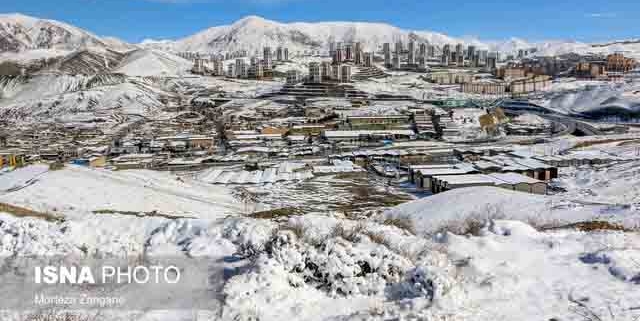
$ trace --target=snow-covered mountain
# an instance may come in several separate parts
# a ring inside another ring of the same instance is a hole
[[[188,37],[174,41],[168,40],[146,40],[138,45],[142,47],[179,52],[199,52],[203,53],[220,52],[231,52],[246,49],[250,54],[261,53],[263,48],[267,46],[274,48],[278,46],[288,47],[291,52],[307,50],[327,50],[330,42],[361,42],[365,51],[380,50],[384,42],[393,43],[400,40],[406,43],[411,39],[417,42],[428,42],[439,47],[445,44],[454,45],[460,43],[467,45],[474,45],[478,49],[483,49],[505,53],[515,53],[520,49],[538,48],[538,55],[557,55],[569,53],[606,53],[618,51],[624,51],[633,56],[640,54],[640,44],[632,41],[618,41],[605,44],[592,44],[568,40],[557,40],[538,42],[531,42],[515,37],[504,40],[492,41],[466,37],[456,38],[440,33],[429,31],[405,30],[385,23],[352,22],[282,23],[255,16],[248,16],[230,25],[212,27]]]
[[[173,49],[177,51],[188,51],[205,52],[247,50],[251,53],[261,51],[263,47],[268,46],[274,47],[282,45],[287,47],[291,50],[326,49],[331,41],[339,42],[358,41],[362,43],[365,50],[376,50],[385,42],[406,41],[413,39],[437,44],[450,43],[455,43],[455,40],[443,34],[423,31],[408,31],[383,23],[352,22],[288,23],[281,23],[254,16],[248,16],[230,25],[213,27],[173,43]],[[157,41],[140,45],[159,45]],[[162,45],[168,45],[165,40]]]
[[[107,49],[120,52],[126,52],[141,48],[173,52],[198,52],[205,53],[247,50],[250,55],[261,53],[264,47],[286,46],[293,55],[298,51],[315,50],[327,51],[330,42],[361,42],[365,51],[380,50],[384,42],[392,43],[400,40],[406,43],[411,39],[417,42],[428,42],[439,47],[445,44],[453,44],[475,45],[477,49],[485,49],[507,53],[513,53],[521,49],[538,48],[537,55],[556,55],[568,53],[609,52],[623,51],[634,57],[640,57],[640,43],[636,41],[617,41],[600,44],[592,44],[568,40],[557,40],[532,43],[515,37],[504,40],[492,41],[466,37],[456,38],[440,33],[428,31],[405,30],[385,23],[354,22],[282,23],[255,16],[249,16],[229,25],[212,27],[190,36],[176,40],[146,40],[137,45],[133,45],[112,37],[100,37],[84,30],[62,22],[35,18],[19,14],[0,14],[0,60],[23,61],[45,58],[62,57],[74,51],[90,49]]]
[[[108,47],[107,43],[99,37],[89,32],[65,23],[52,20],[40,19],[20,14],[0,14],[0,52],[18,52],[35,49],[46,49],[73,50],[86,47]]]

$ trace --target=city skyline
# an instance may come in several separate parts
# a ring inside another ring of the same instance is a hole
[[[521,0],[499,5],[486,1],[476,2],[460,1],[458,6],[451,6],[445,3],[420,3],[413,1],[400,1],[390,5],[383,0],[340,2],[333,0],[322,1],[308,0],[255,0],[226,3],[215,0],[136,0],[132,1],[60,0],[55,3],[39,0],[26,0],[3,5],[3,13],[20,13],[41,18],[59,20],[88,30],[100,36],[114,36],[135,44],[145,39],[179,39],[211,27],[230,24],[246,16],[253,15],[280,22],[306,22],[339,21],[374,22],[386,23],[403,29],[439,32],[456,38],[478,38],[484,40],[505,40],[513,37],[532,41],[555,40],[574,40],[584,42],[595,42],[636,38],[639,29],[634,23],[634,17],[640,10],[640,4],[621,1],[608,1],[605,9],[598,1],[568,1],[559,3],[543,0],[534,6]],[[522,26],[522,19],[527,16],[531,17],[528,26]],[[624,4],[625,11],[608,10],[610,8],[620,8]],[[500,17],[495,16],[499,7]]]

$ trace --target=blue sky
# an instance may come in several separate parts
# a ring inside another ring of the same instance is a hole
[[[640,26],[637,22],[640,15],[640,0],[538,0],[534,1],[518,0],[503,1],[493,0],[315,0],[0,0],[0,10],[5,13],[18,12],[39,17],[64,21],[101,35],[115,36],[131,42],[138,42],[146,38],[162,39],[167,38],[174,39],[186,36],[211,26],[227,24],[247,15],[258,15],[269,19],[286,22],[295,21],[364,21],[384,22],[408,29],[439,31],[455,37],[472,36],[490,40],[506,39],[514,36],[529,40],[572,39],[583,41],[599,41],[619,39],[640,38]]]

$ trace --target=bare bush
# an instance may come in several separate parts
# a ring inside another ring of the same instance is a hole
[[[367,236],[371,241],[372,242],[385,246],[388,248],[391,248],[391,245],[389,241],[382,232],[376,232],[368,230],[363,230],[362,234]]]
[[[388,218],[383,221],[382,224],[390,226],[394,226],[401,229],[406,231],[412,234],[415,234],[415,229],[413,225],[413,223],[410,218],[406,217],[397,217],[395,218]]]
[[[471,214],[460,220],[455,220],[447,222],[442,226],[439,232],[446,231],[459,235],[468,235],[479,236],[483,228],[487,226],[491,221],[496,220],[503,219],[507,216],[504,213],[503,207],[499,204],[487,204],[484,208]]]
[[[355,242],[359,241],[359,235],[365,230],[365,226],[362,224],[357,224],[352,228],[347,228],[341,223],[335,225],[331,232],[331,237],[334,238],[340,237],[346,240],[351,242]]]
[[[308,227],[301,223],[298,222],[294,223],[288,223],[282,226],[278,229],[273,232],[276,234],[280,231],[285,230],[290,231],[296,236],[298,240],[303,240],[306,236],[308,231]]]

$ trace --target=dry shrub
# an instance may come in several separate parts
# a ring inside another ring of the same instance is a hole
[[[0,202],[0,212],[4,212],[12,215],[18,217],[31,217],[36,218],[43,219],[50,222],[59,222],[64,221],[64,217],[50,213],[44,212],[40,212],[36,211],[26,208],[6,203]]]
[[[590,231],[606,230],[615,231],[629,231],[624,226],[617,224],[605,221],[586,221],[582,222],[578,222],[569,224],[559,225],[549,225],[541,228],[541,230],[569,229],[576,229],[576,230],[589,232]]]
[[[486,204],[483,209],[472,213],[466,217],[460,220],[449,221],[443,225],[440,231],[448,231],[454,234],[461,235],[468,235],[479,236],[483,228],[490,222],[494,220],[504,219],[506,216],[504,213],[503,207],[499,204]]]
[[[397,217],[395,218],[388,218],[383,221],[382,224],[390,226],[394,226],[401,229],[406,231],[412,234],[415,234],[415,229],[413,225],[413,223],[410,218],[406,217]]]
[[[362,234],[367,236],[371,241],[372,242],[385,246],[388,248],[391,248],[391,245],[389,241],[382,232],[376,232],[368,230],[366,230],[362,232]]]
[[[293,207],[289,207],[285,208],[281,208],[270,210],[252,213],[247,216],[258,219],[273,219],[288,218],[288,217],[302,214],[302,211],[300,209]]]
[[[303,224],[299,222],[295,222],[297,223],[288,223],[275,230],[274,233],[276,234],[280,231],[290,231],[296,236],[298,240],[303,240],[307,234],[308,230],[308,227]]]
[[[468,235],[479,236],[481,231],[485,226],[487,222],[486,220],[480,217],[474,216],[470,216],[465,219],[461,221],[452,221],[445,224],[441,229],[458,235]]]
[[[341,223],[335,225],[331,232],[331,237],[334,238],[340,237],[346,240],[354,243],[359,240],[359,235],[365,231],[365,226],[362,224],[357,224],[352,228],[347,228]]]

